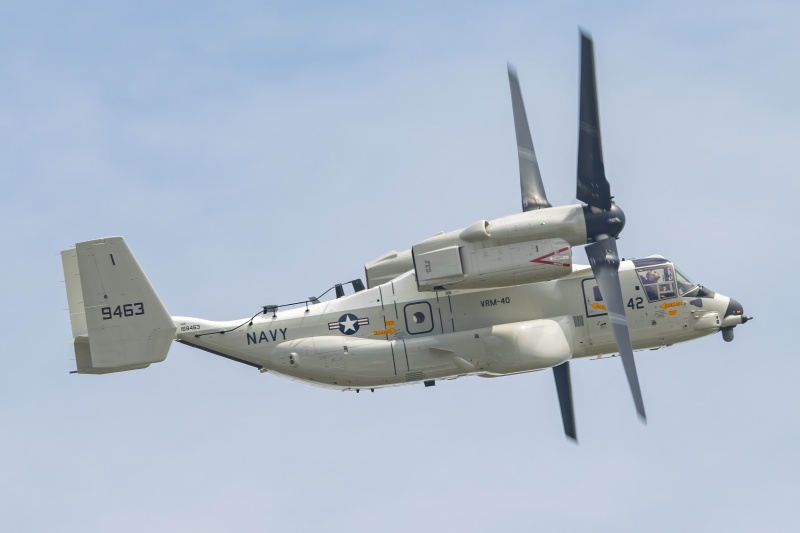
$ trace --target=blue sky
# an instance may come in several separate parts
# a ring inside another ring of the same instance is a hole
[[[6,332],[0,393],[0,529],[12,531],[359,531],[411,529],[609,531],[796,531],[800,467],[793,301],[798,292],[792,273],[798,142],[798,4],[790,2],[627,2],[275,3],[250,2],[8,3],[0,6],[0,170],[0,229],[5,247],[0,295]],[[474,378],[355,395],[308,387],[176,344],[165,362],[142,371],[100,377],[69,375],[74,366],[59,251],[85,239],[123,234],[172,314],[219,319],[250,316],[264,304],[297,300],[363,274],[363,264],[393,249],[402,250],[436,232],[517,211],[519,178],[505,62],[517,67],[548,195],[555,204],[574,201],[577,141],[578,26],[590,29],[595,39],[604,158],[613,193],[628,216],[619,251],[627,257],[663,253],[703,285],[738,299],[755,318],[728,345],[718,336],[636,356],[650,425],[638,424],[619,361],[581,361],[572,366],[580,447],[563,438],[552,376],[547,372],[489,380]]]

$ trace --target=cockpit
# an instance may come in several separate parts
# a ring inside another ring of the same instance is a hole
[[[743,314],[743,306],[732,298],[718,294],[696,283],[666,258],[659,256],[652,256],[645,258],[632,260],[640,286],[650,303],[677,297],[692,298],[687,302],[693,308],[692,312],[695,319],[694,330],[701,331],[721,331],[724,341],[731,342],[734,337],[733,330],[736,325],[744,324],[752,318]],[[671,309],[670,314],[676,312]]]
[[[662,257],[653,257],[633,260],[642,288],[650,302],[678,297],[708,296],[713,294],[696,283],[678,268]]]

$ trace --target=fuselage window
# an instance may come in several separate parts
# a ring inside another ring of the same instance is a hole
[[[644,290],[650,302],[672,298],[677,296],[675,285],[675,277],[672,265],[660,265],[637,270],[641,282]]]
[[[596,286],[593,287],[593,292],[595,301],[600,302],[598,301],[603,301],[603,299],[599,286],[594,285]]]

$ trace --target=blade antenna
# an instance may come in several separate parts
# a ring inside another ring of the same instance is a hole
[[[522,208],[523,212],[551,207],[545,192],[538,163],[534,149],[521,91],[516,71],[512,65],[508,63],[508,74],[510,86],[518,154]]]

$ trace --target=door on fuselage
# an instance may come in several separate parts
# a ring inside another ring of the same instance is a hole
[[[613,332],[610,319],[607,313],[606,305],[595,278],[583,279],[582,285],[589,338],[591,345],[595,346],[614,342]]]
[[[662,259],[656,263],[653,259],[641,259],[632,261],[636,267],[636,296],[633,302],[628,301],[628,308],[632,305],[636,312],[628,315],[631,326],[639,330],[642,336],[649,338],[662,339],[660,343],[667,343],[669,336],[687,327],[688,319],[688,312],[677,290],[674,266]],[[638,336],[632,333],[634,339]]]

